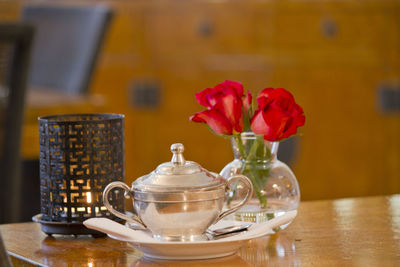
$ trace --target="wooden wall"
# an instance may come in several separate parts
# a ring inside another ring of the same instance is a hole
[[[126,169],[128,182],[151,171],[160,163],[170,159],[169,145],[181,141],[186,147],[185,157],[200,163],[208,169],[217,172],[233,158],[229,142],[210,133],[204,125],[191,123],[188,119],[193,113],[202,109],[194,100],[194,93],[228,79],[240,81],[254,93],[265,87],[283,87],[293,92],[299,104],[303,106],[306,114],[306,124],[301,131],[303,136],[299,138],[299,149],[293,167],[299,181],[303,200],[369,195],[400,193],[400,113],[383,113],[378,105],[378,93],[381,85],[390,86],[398,90],[400,85],[400,1],[314,1],[310,0],[292,1],[122,1],[101,1],[114,8],[116,13],[96,70],[91,92],[104,95],[111,107],[108,111],[126,114]],[[7,2],[0,3],[0,17],[9,14],[2,6],[14,6],[22,6],[27,3],[43,4],[43,1]],[[140,102],[140,94],[147,90],[158,92],[159,98]],[[68,1],[68,5],[75,4],[92,5],[99,1]]]

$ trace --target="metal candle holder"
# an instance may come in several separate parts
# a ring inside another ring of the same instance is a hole
[[[42,230],[48,234],[88,234],[99,235],[97,231],[87,229],[81,222],[92,217],[104,217],[116,219],[104,206],[102,200],[102,194],[105,187],[112,181],[124,181],[124,116],[116,114],[70,114],[49,116],[39,118],[41,203],[41,214],[33,218],[42,224]],[[123,192],[115,190],[109,199],[113,207],[122,212],[124,211],[124,196]]]

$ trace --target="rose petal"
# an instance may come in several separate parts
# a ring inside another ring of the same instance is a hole
[[[304,112],[302,108],[302,107],[295,103],[293,106],[292,115],[293,115],[296,116],[294,115],[304,114]]]
[[[259,97],[268,97],[273,93],[275,89],[273,88],[263,88],[265,89],[261,90],[258,96]]]
[[[244,111],[247,115],[248,114],[250,110],[252,102],[252,96],[250,92],[251,91],[247,91],[247,93],[244,99],[243,98],[243,103]]]
[[[252,131],[256,134],[263,134],[263,135],[268,132],[270,127],[267,125],[263,117],[262,111],[257,109],[251,121],[251,127]]]
[[[282,139],[287,121],[291,118],[278,110],[269,109],[268,111],[257,110],[251,122],[251,128],[254,133],[264,135],[264,139],[270,141],[278,141]]]
[[[222,113],[225,115],[225,116],[230,122],[232,126],[236,126],[239,122],[242,116],[242,101],[236,97],[236,96],[231,93],[229,93],[224,96],[215,107],[217,109]],[[241,128],[239,123],[239,128]],[[238,130],[240,129],[235,129]]]
[[[236,92],[233,88],[227,88],[222,85],[223,84],[218,84],[220,85],[215,86],[210,92],[207,97],[210,104],[213,107],[220,103],[222,98],[223,98],[227,95],[233,95],[237,99]]]
[[[289,100],[293,102],[294,104],[295,100],[293,96],[290,92],[283,88],[278,88],[274,90],[274,94],[276,94],[276,95]]]
[[[273,94],[274,90],[273,88],[264,88],[259,94],[257,98],[257,100],[258,108],[263,109],[272,101],[272,99],[268,97],[272,94]]]
[[[279,110],[271,109],[270,108],[267,112],[263,112],[263,117],[266,123],[269,127],[269,131],[265,134],[264,135],[264,139],[270,141],[278,141],[282,139],[284,133],[285,127],[290,117],[288,116],[284,113]]]
[[[205,107],[211,107],[208,99],[208,95],[211,93],[212,89],[211,88],[207,88],[195,94],[195,97],[199,104]]]
[[[190,118],[191,121],[198,122],[206,123],[216,134],[231,135],[232,133],[232,127],[227,118],[217,110],[213,109],[214,110],[206,110],[201,112],[195,113],[195,115]]]
[[[284,131],[283,138],[287,138],[297,133],[297,131],[298,127],[303,126],[305,123],[305,116],[303,115],[298,115],[300,116],[292,117],[288,122]]]
[[[233,88],[237,94],[238,97],[242,99],[244,91],[242,83],[234,81],[227,80],[223,82],[222,85],[226,87]]]

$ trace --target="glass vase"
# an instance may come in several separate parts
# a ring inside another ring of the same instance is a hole
[[[232,215],[236,220],[254,222],[263,222],[286,213],[286,212],[298,209],[300,198],[300,192],[298,183],[294,174],[286,164],[278,160],[277,155],[279,142],[273,142],[265,141],[262,136],[256,135],[251,132],[246,132],[232,138],[231,142],[234,156],[234,160],[225,166],[219,174],[225,178],[238,174],[246,175],[253,182],[254,191],[252,199],[243,207]],[[243,186],[239,184],[231,185],[234,189],[232,194],[228,196],[227,206],[234,205],[235,201],[239,201],[245,192]],[[291,222],[280,227],[280,229],[286,228]]]

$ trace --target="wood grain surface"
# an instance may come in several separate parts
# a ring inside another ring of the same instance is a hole
[[[141,253],[123,242],[116,241],[109,238],[73,237],[47,237],[40,229],[40,225],[36,223],[27,223],[0,225],[0,230],[3,236],[5,244],[15,266],[29,266],[30,264],[42,266],[143,266],[147,267],[164,266],[337,266],[400,266],[400,195],[388,196],[302,202],[296,219],[288,228],[277,234],[249,241],[233,256],[215,259],[196,261],[150,261],[142,257]]]

